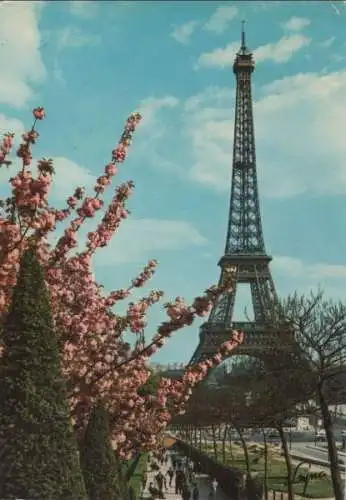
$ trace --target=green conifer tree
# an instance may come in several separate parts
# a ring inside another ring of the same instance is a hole
[[[5,445],[0,472],[0,498],[9,500],[20,498],[34,500],[85,500],[87,497],[80,467],[77,446],[70,420],[66,394],[65,382],[61,373],[60,358],[50,307],[48,292],[44,280],[43,270],[37,260],[35,250],[29,249],[23,255],[17,283],[14,289],[11,307],[4,324],[2,338],[4,349],[0,367],[0,439]]]
[[[110,434],[107,412],[102,404],[98,404],[94,408],[92,412],[80,446],[80,458],[86,487],[88,494],[89,500],[118,500],[123,496],[118,484],[118,470],[115,455],[111,445]]]

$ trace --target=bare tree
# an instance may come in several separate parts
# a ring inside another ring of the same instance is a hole
[[[346,360],[346,304],[324,299],[324,292],[318,291],[307,296],[294,294],[288,297],[283,303],[284,312],[295,333],[295,340],[300,350],[302,356],[308,364],[309,378],[314,398],[319,407],[326,435],[335,500],[343,500],[344,496],[341,476],[339,466],[339,460],[334,431],[332,416],[329,405],[338,395],[337,391],[338,381],[345,374]]]

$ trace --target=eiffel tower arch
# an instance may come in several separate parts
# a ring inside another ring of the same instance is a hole
[[[231,269],[235,269],[235,285],[234,290],[221,296],[213,308],[207,321],[200,327],[199,343],[189,363],[191,365],[213,355],[224,341],[229,339],[232,330],[241,330],[245,333],[243,344],[237,348],[235,355],[245,355],[259,358],[267,351],[278,345],[278,340],[282,346],[293,337],[283,317],[269,265],[272,259],[266,252],[262,228],[257,178],[256,157],[251,79],[255,66],[253,55],[246,47],[244,25],[241,36],[241,45],[234,62],[233,69],[236,79],[236,93],[231,194],[226,242],[224,254],[218,264],[221,269],[219,284],[223,283],[226,276]],[[239,284],[247,284],[251,292],[254,317],[253,321],[236,322],[233,320],[236,291]]]

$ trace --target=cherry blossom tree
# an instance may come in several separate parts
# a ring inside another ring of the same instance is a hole
[[[144,286],[155,273],[157,262],[151,259],[141,273],[125,288],[105,293],[102,286],[93,278],[92,259],[97,250],[106,246],[123,221],[129,216],[127,201],[134,189],[134,183],[130,181],[118,185],[108,206],[104,207],[103,196],[127,156],[135,130],[141,120],[140,114],[134,113],[127,118],[122,135],[101,175],[97,178],[92,194],[87,196],[84,187],[77,187],[72,195],[67,198],[65,208],[57,209],[49,205],[48,196],[55,174],[52,159],[43,158],[37,162],[37,176],[34,171],[32,149],[40,136],[35,125],[45,118],[45,109],[39,107],[33,110],[34,122],[30,130],[24,133],[16,154],[20,162],[19,170],[10,178],[11,194],[1,202],[0,229],[0,317],[5,319],[11,300],[12,290],[16,282],[21,255],[30,246],[35,246],[40,263],[44,267],[46,283],[49,291],[55,327],[61,348],[63,373],[67,378],[71,415],[77,429],[84,429],[91,410],[96,403],[102,401],[111,417],[111,428],[113,445],[121,457],[129,457],[135,450],[154,447],[172,415],[182,412],[194,386],[205,377],[211,367],[218,365],[242,340],[242,333],[231,331],[229,341],[225,342],[215,356],[187,370],[181,380],[161,379],[156,394],[139,395],[138,390],[149,379],[148,361],[175,331],[192,324],[195,318],[205,316],[220,295],[231,288],[235,270],[231,269],[222,286],[208,288],[204,295],[196,298],[189,306],[180,296],[164,305],[168,318],[159,326],[148,344],[144,344],[142,333],[147,326],[147,311],[164,296],[162,291],[153,291],[136,302],[130,302],[125,315],[114,313],[114,307],[121,301],[129,298],[134,290]],[[89,232],[83,251],[78,251],[78,233],[83,224],[97,215],[104,208],[104,214],[94,231]],[[14,164],[9,158],[14,144],[14,134],[6,133],[0,146],[0,166],[9,168]],[[48,243],[48,237],[64,221],[67,226],[55,246]],[[135,335],[132,344],[125,342],[123,336],[126,331]]]

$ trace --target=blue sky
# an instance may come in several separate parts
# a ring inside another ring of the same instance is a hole
[[[138,273],[149,258],[157,258],[161,264],[151,286],[165,290],[167,300],[178,295],[191,299],[219,279],[217,262],[223,252],[229,199],[234,106],[234,81],[232,63],[239,44],[241,19],[247,19],[247,40],[258,65],[253,77],[258,171],[263,223],[267,249],[274,256],[272,270],[280,295],[296,290],[304,292],[320,284],[331,297],[344,297],[346,273],[346,239],[344,227],[346,176],[345,110],[346,106],[346,7],[344,2],[72,2],[0,2],[0,132],[29,128],[31,108],[42,104],[47,110],[47,119],[39,125],[41,136],[35,154],[54,158],[57,173],[53,194],[54,201],[60,206],[76,185],[91,186],[94,178],[101,172],[121,132],[124,120],[133,110],[141,110],[144,118],[136,134],[128,161],[120,168],[119,181],[133,179],[137,187],[130,202],[131,218],[125,222],[109,248],[100,251],[95,261],[95,277],[109,290],[123,287]],[[155,359],[161,362],[188,361],[198,341],[198,324],[176,335]],[[148,339],[163,316],[158,306],[151,313],[147,333]],[[245,295],[239,294],[238,315],[245,304]],[[2,185],[7,173],[1,172]]]

